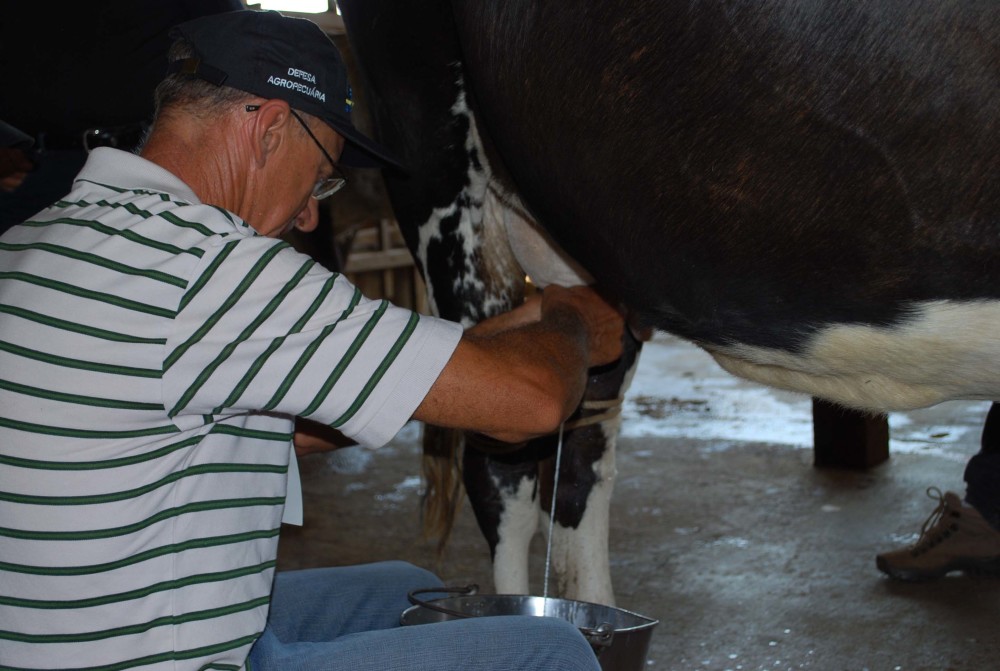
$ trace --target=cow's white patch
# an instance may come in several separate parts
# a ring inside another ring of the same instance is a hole
[[[528,563],[530,542],[538,530],[538,503],[536,495],[536,483],[532,480],[523,479],[515,491],[503,490],[504,510],[501,516],[497,531],[499,539],[494,556],[494,586],[497,594],[529,594],[529,578]]]
[[[419,227],[416,255],[426,269],[428,261],[428,248],[431,241],[442,239],[442,221],[458,216],[458,226],[452,234],[462,247],[462,267],[453,269],[454,284],[451,291],[455,295],[480,297],[476,304],[468,304],[470,311],[462,316],[462,325],[469,327],[481,319],[509,308],[511,289],[518,275],[523,275],[510,248],[502,222],[484,208],[492,173],[486,160],[475,119],[467,104],[462,78],[458,79],[459,92],[451,111],[453,115],[467,120],[469,129],[464,148],[470,157],[465,186],[448,205],[434,209],[428,220]],[[434,288],[428,278],[431,308],[437,313],[437,306],[433,298]],[[491,278],[490,285],[484,281],[484,275]]]
[[[828,399],[855,408],[880,411],[917,409],[950,400],[1000,400],[1000,301],[982,300],[978,301],[929,301],[914,307],[914,317],[901,325],[887,328],[859,325],[840,325],[829,327],[815,336],[803,354],[742,345],[708,349],[719,364],[730,373],[768,385]]]
[[[552,532],[551,573],[555,580],[555,589],[550,588],[550,595],[588,602],[614,606],[615,600],[610,571],[609,546],[610,508],[617,471],[615,466],[616,440],[620,423],[620,416],[600,423],[606,439],[606,447],[601,459],[592,466],[597,479],[586,500],[582,519],[577,528],[570,528],[555,524]],[[548,511],[542,511],[543,531],[548,529]]]

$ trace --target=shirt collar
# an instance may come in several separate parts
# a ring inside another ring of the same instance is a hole
[[[76,181],[83,180],[130,190],[141,190],[163,192],[169,194],[179,200],[194,204],[202,204],[190,187],[172,173],[158,165],[135,154],[108,147],[99,147],[91,151],[83,168],[77,176]]]

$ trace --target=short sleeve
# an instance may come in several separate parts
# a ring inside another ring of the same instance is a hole
[[[391,439],[412,415],[448,361],[462,334],[461,325],[403,309],[383,300],[368,300],[344,277],[328,271],[281,241],[260,237],[221,236],[207,248],[182,297],[165,350],[164,369],[164,401],[169,414],[181,428],[236,413],[265,412],[307,417],[334,427],[363,444],[376,447]]]

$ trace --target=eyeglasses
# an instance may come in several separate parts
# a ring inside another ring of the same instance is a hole
[[[346,185],[347,180],[335,162],[304,121],[295,110],[290,109],[291,114],[298,121],[309,136],[329,162],[333,170],[333,176],[318,180],[314,185],[312,192],[312,197],[318,200],[326,198],[338,191]],[[246,112],[254,112],[260,110],[260,105],[245,105]]]

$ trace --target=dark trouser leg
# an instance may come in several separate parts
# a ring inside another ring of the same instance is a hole
[[[968,462],[964,477],[967,486],[965,500],[977,510],[994,527],[1000,529],[1000,403],[993,403],[987,416],[982,436],[981,450]]]

